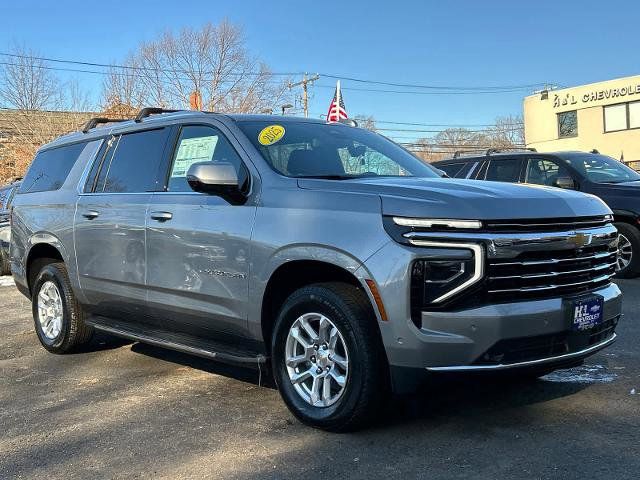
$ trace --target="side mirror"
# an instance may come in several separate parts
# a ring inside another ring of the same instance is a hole
[[[574,190],[578,188],[577,187],[576,183],[573,178],[564,176],[566,177],[559,177],[553,182],[553,186],[560,188],[566,189],[570,189]]]
[[[187,172],[187,182],[194,191],[199,192],[217,195],[233,203],[241,203],[246,199],[246,195],[241,191],[241,185],[235,167],[229,163],[223,162],[216,163],[208,162],[199,162],[191,165]]]

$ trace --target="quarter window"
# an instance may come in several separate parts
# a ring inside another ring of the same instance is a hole
[[[96,185],[95,192],[116,193],[135,193],[153,191],[157,189],[159,169],[162,162],[164,149],[168,134],[167,128],[125,134],[113,140],[102,164]]]
[[[495,159],[490,161],[485,179],[488,180],[506,182],[519,182],[521,167],[522,163],[520,159]]]
[[[234,166],[240,179],[243,169],[241,159],[230,143],[218,129],[207,126],[184,126],[182,130],[174,153],[168,181],[168,191],[188,192],[192,191],[186,180],[187,173],[192,164],[201,162],[228,163]]]
[[[23,181],[20,188],[20,193],[28,193],[57,190],[62,187],[69,173],[83,150],[87,146],[87,142],[73,144],[38,152]]]
[[[559,138],[574,137],[578,135],[578,129],[577,110],[572,111],[564,112],[557,114],[558,127],[558,134]]]

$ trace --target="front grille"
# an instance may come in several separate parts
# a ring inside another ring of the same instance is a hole
[[[514,258],[504,259],[488,258],[485,289],[490,302],[501,302],[564,296],[583,293],[608,285],[615,271],[617,247],[609,245],[600,245],[586,248],[566,250],[534,251],[524,252]]]
[[[529,337],[523,337],[501,340],[496,343],[475,361],[473,365],[505,365],[547,358],[581,351],[605,341],[613,336],[619,317],[601,323],[588,331],[566,331],[552,334]]]
[[[566,218],[529,219],[517,220],[490,220],[483,222],[486,230],[492,232],[546,232],[563,231],[588,228],[600,227],[604,226],[612,221],[610,217],[606,216],[592,216],[588,217]]]

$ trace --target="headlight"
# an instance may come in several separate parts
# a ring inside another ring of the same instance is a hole
[[[420,309],[438,306],[481,280],[484,268],[483,251],[481,245],[423,241],[414,241],[420,246],[441,249],[446,249],[447,255],[442,258],[428,258],[416,260],[412,266],[412,306],[420,305]]]

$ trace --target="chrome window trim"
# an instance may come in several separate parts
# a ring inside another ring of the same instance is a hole
[[[470,170],[465,177],[465,179],[470,179],[473,174],[481,162],[474,162]]]

